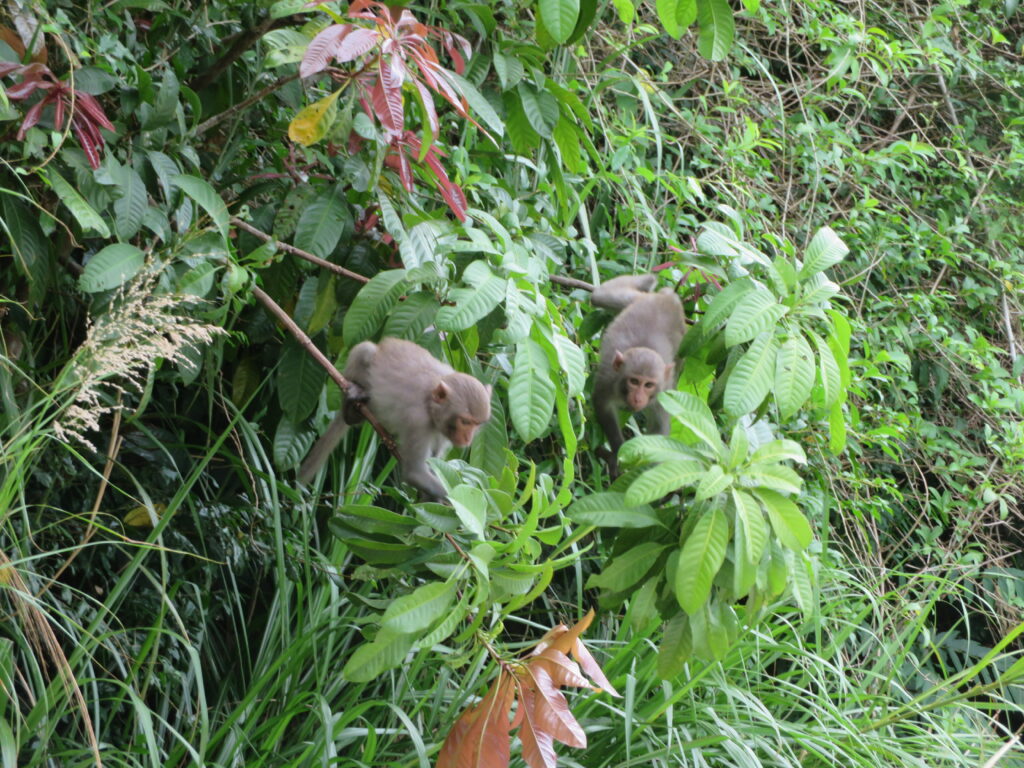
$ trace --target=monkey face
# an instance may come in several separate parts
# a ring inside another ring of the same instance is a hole
[[[659,391],[659,383],[653,379],[637,375],[626,377],[625,403],[630,410],[637,412],[647,407]]]
[[[446,431],[446,435],[452,444],[458,447],[466,447],[471,444],[480,423],[463,414],[459,414],[449,421]]]

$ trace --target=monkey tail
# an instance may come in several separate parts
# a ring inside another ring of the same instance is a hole
[[[339,413],[330,424],[325,432],[312,447],[299,469],[298,476],[298,481],[306,485],[310,483],[325,463],[328,457],[337,446],[347,431],[349,425],[345,421],[343,413]]]

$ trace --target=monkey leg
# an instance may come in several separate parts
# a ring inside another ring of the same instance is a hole
[[[647,415],[647,434],[655,434],[668,435],[670,431],[670,418],[668,414],[665,410],[659,403],[655,402],[649,407]]]
[[[402,436],[399,447],[401,476],[404,481],[420,490],[425,496],[433,500],[444,501],[447,497],[447,493],[441,483],[426,464],[427,458],[432,455],[434,445],[428,434],[418,439],[407,434]]]

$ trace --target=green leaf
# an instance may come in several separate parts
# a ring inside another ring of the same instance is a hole
[[[762,504],[767,512],[773,529],[780,542],[788,549],[799,551],[809,546],[813,538],[812,530],[809,523],[794,501],[773,490],[764,488],[754,489],[754,494]]]
[[[693,654],[693,642],[691,636],[689,618],[684,614],[678,614],[667,623],[662,638],[662,642],[658,649],[657,664],[657,672],[662,679],[669,680],[683,672],[686,663]]]
[[[704,443],[717,453],[722,449],[723,443],[717,425],[711,412],[707,405],[695,395],[687,392],[668,391],[660,394],[658,402],[669,414],[692,432]]]
[[[273,438],[273,456],[275,465],[280,468],[286,469],[296,467],[312,446],[316,436],[310,431],[304,430],[286,415],[279,422]]]
[[[753,411],[760,405],[771,388],[774,378],[776,357],[779,346],[777,339],[766,333],[753,342],[734,367],[726,383],[723,402],[726,412],[732,416],[737,417]]]
[[[730,316],[733,310],[747,294],[754,292],[756,289],[753,283],[748,279],[741,279],[731,283],[715,295],[701,319],[700,324],[709,333],[713,331]]]
[[[814,357],[810,346],[802,334],[795,332],[780,345],[775,361],[774,392],[780,418],[787,419],[799,410],[809,397],[815,381]]]
[[[408,230],[407,235],[399,245],[402,264],[408,269],[413,269],[427,263],[435,262],[437,258],[438,239],[434,223],[430,221],[424,221],[415,225]]]
[[[166,201],[170,202],[174,185],[172,179],[181,172],[177,163],[167,155],[161,152],[155,150],[151,150],[146,153],[147,159],[155,174],[158,182],[163,192]]]
[[[560,111],[557,98],[547,91],[539,91],[523,82],[517,88],[524,112],[532,128],[540,135],[548,139],[552,138],[553,130],[559,119]]]
[[[626,25],[632,24],[635,17],[635,9],[632,0],[611,0],[617,11],[620,21]]]
[[[662,551],[667,548],[667,545],[654,542],[644,542],[615,557],[603,569],[601,573],[591,575],[586,584],[586,588],[608,589],[613,592],[621,592],[631,587],[643,578],[655,564]]]
[[[815,605],[811,562],[800,552],[786,552],[786,560],[789,571],[791,591],[797,604],[806,618],[813,614]]]
[[[74,216],[84,232],[93,231],[103,238],[110,238],[110,231],[103,219],[72,185],[67,182],[57,171],[50,166],[44,176],[62,201]]]
[[[144,267],[145,255],[141,250],[128,244],[116,243],[107,246],[91,257],[85,266],[82,274],[79,278],[79,286],[82,291],[92,293],[119,287],[137,274]]]
[[[456,594],[457,582],[433,582],[420,586],[411,593],[395,600],[388,606],[381,620],[381,624],[384,629],[399,634],[412,634],[422,632],[448,611]]]
[[[442,330],[463,330],[473,326],[491,312],[505,299],[507,288],[507,280],[494,274],[485,260],[474,261],[467,267],[462,279],[473,287],[467,288],[458,288],[451,291],[449,298],[455,302],[454,306],[442,306],[436,314],[436,326]]]
[[[523,441],[528,442],[542,435],[548,427],[554,406],[555,394],[555,385],[551,378],[549,362],[543,348],[530,338],[517,344],[514,366],[509,386],[509,409],[511,413],[513,425]]]
[[[842,260],[849,251],[848,247],[830,227],[823,227],[816,232],[805,253],[804,262],[799,274],[800,278],[805,278],[815,273],[820,272],[832,266]]]
[[[277,369],[277,384],[279,405],[292,421],[298,422],[307,417],[315,408],[321,391],[324,385],[327,373],[307,351],[296,342],[289,341],[285,345],[280,364]]]
[[[503,95],[507,116],[506,124],[510,143],[513,150],[518,154],[529,155],[533,149],[539,146],[540,136],[532,127],[526,114],[518,88],[508,91]]]
[[[729,526],[721,509],[716,508],[703,514],[688,537],[681,551],[675,577],[675,594],[680,606],[691,616],[703,607],[709,597],[713,580],[724,562],[729,538]]]
[[[356,344],[371,337],[378,330],[390,311],[407,287],[406,273],[404,269],[382,271],[376,275],[359,291],[345,315],[343,323],[343,339],[346,346],[350,348]]]
[[[141,227],[148,203],[145,185],[140,175],[133,168],[123,167],[115,174],[118,180],[117,189],[120,194],[114,201],[113,208],[115,217],[114,222],[115,231],[120,240],[129,240],[135,236]]]
[[[732,46],[735,32],[735,22],[732,11],[727,0],[697,0],[697,13],[700,30],[698,41],[698,49],[702,56],[712,61],[720,61],[727,56]]]
[[[224,240],[226,246],[230,247],[229,232],[229,214],[226,206],[221,198],[210,184],[204,180],[190,175],[178,174],[171,178],[172,183],[178,187],[201,207],[206,211]]]
[[[583,497],[572,504],[566,512],[568,518],[582,525],[591,525],[599,527],[640,528],[661,525],[651,506],[645,504],[633,505],[627,503],[624,494],[611,492],[599,492]]]
[[[700,462],[688,460],[679,460],[665,462],[640,474],[630,485],[625,494],[625,500],[628,505],[635,506],[652,502],[680,488],[694,485],[700,481],[706,470]]]
[[[580,8],[580,0],[538,0],[541,21],[546,29],[557,43],[562,44],[568,41],[576,26]]]
[[[317,281],[317,289],[312,311],[310,315],[307,327],[307,333],[312,336],[323,330],[334,317],[338,304],[335,288],[336,275],[330,274],[324,279]]]
[[[173,120],[178,107],[180,86],[172,68],[167,68],[164,72],[164,76],[152,110],[147,110],[143,120],[142,129],[148,131],[167,124]]]
[[[381,630],[373,642],[363,644],[352,653],[341,672],[348,681],[361,683],[371,681],[385,671],[399,665],[412,647],[415,637],[407,634],[395,634]]]
[[[790,440],[773,440],[758,447],[750,459],[752,464],[777,462],[785,460],[792,460],[802,464],[807,464],[806,454],[799,444]]]
[[[504,135],[505,126],[498,114],[488,101],[469,80],[451,71],[447,71],[445,77],[452,81],[466,99],[472,113],[481,118],[490,130],[498,136]]]
[[[485,533],[487,508],[488,504],[486,495],[478,488],[461,483],[449,492],[449,499],[456,514],[466,529],[477,539],[484,539]]]
[[[802,480],[796,472],[788,467],[776,464],[752,464],[740,475],[740,485],[753,488],[762,487],[786,493],[795,494],[801,493]]]
[[[747,458],[749,450],[749,439],[743,423],[737,422],[734,427],[729,443],[726,469],[732,470],[744,463]]]
[[[829,412],[829,427],[830,431],[829,440],[829,448],[833,455],[838,455],[844,450],[846,442],[846,424],[841,402],[834,403]]]
[[[403,536],[407,534],[420,523],[415,518],[400,514],[383,508],[370,505],[346,504],[338,509],[336,516],[328,521],[328,527],[332,532],[341,531],[340,538],[344,538],[345,532],[342,528],[336,527],[339,523],[366,534],[374,535]]]
[[[733,488],[732,493],[737,522],[736,533],[736,539],[743,539],[743,553],[749,565],[756,565],[760,562],[768,542],[768,530],[761,507],[750,493]]]
[[[297,223],[293,243],[296,247],[309,252],[323,259],[327,259],[335,249],[346,229],[353,229],[352,217],[341,186],[336,186],[321,193],[304,207]]]
[[[716,464],[711,466],[704,474],[696,489],[694,500],[701,501],[709,499],[727,490],[732,484],[734,479],[731,474],[724,472],[721,466]]]
[[[554,330],[552,333],[555,350],[559,364],[566,377],[567,386],[566,391],[570,397],[574,397],[582,393],[586,382],[586,359],[581,348],[558,330]]]
[[[523,63],[514,55],[514,51],[502,53],[495,52],[493,56],[493,65],[498,77],[502,90],[507,90],[516,86],[522,79],[525,71]]]
[[[754,290],[744,295],[731,314],[726,325],[725,339],[727,348],[751,340],[766,331],[774,329],[776,324],[788,311],[787,307],[777,302],[773,294],[766,290]]]
[[[634,464],[655,463],[665,461],[699,458],[694,450],[680,441],[666,436],[658,435],[638,435],[625,442],[619,451],[618,458],[620,464]]]
[[[840,369],[832,350],[830,346],[816,334],[811,331],[810,336],[817,350],[818,356],[817,372],[822,388],[823,404],[826,408],[830,408],[840,401],[842,386]]]
[[[656,9],[658,17],[667,33],[678,40],[697,17],[697,0],[657,0]]]
[[[587,165],[582,155],[580,137],[577,128],[572,121],[563,115],[557,122],[553,131],[553,138],[558,148],[563,164],[569,172],[581,174],[587,171]]]
[[[404,300],[398,302],[388,316],[382,335],[386,337],[395,337],[414,340],[433,322],[440,306],[433,292],[424,291],[408,295]]]

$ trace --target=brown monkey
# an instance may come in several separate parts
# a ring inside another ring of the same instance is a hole
[[[679,347],[685,332],[685,321],[681,301],[670,287],[656,293],[649,293],[656,283],[656,275],[617,276],[594,289],[591,301],[597,306],[621,311],[603,333],[599,366],[595,377],[594,400],[597,420],[605,432],[613,453],[610,467],[612,474],[619,474],[614,456],[624,441],[619,421],[619,410],[636,412],[647,409],[647,432],[669,434],[669,416],[655,400],[660,392],[674,385],[677,373],[676,362]]]
[[[351,408],[351,401],[364,400],[381,425],[396,438],[402,479],[434,499],[443,499],[447,493],[426,464],[427,457],[441,457],[452,444],[462,447],[470,446],[478,427],[490,419],[491,386],[484,385],[471,375],[457,372],[413,342],[385,337],[378,345],[365,340],[351,350],[343,375],[351,382],[344,407],[309,453],[299,470],[299,481],[307,483],[315,476],[350,424],[357,423],[356,409]]]

